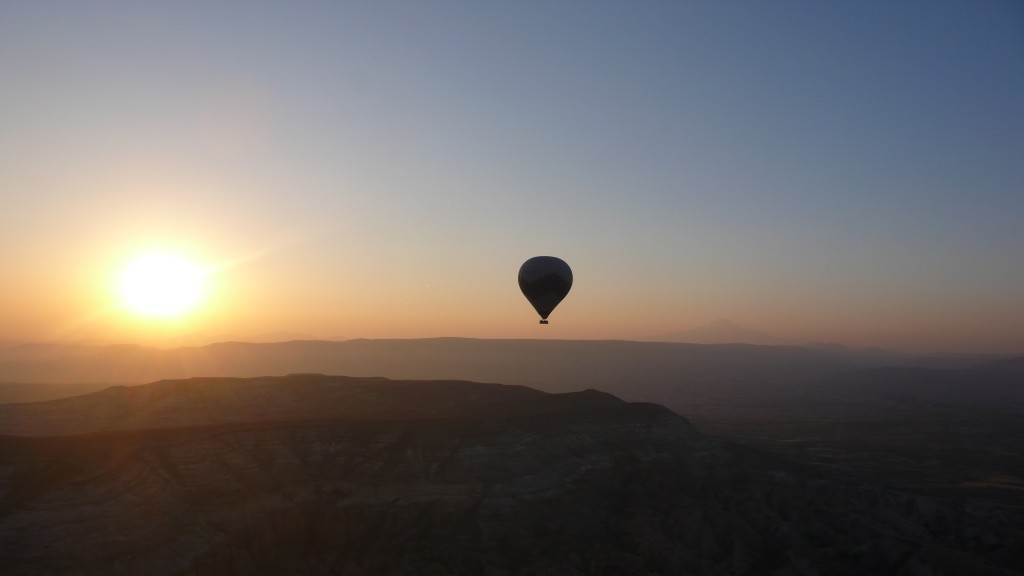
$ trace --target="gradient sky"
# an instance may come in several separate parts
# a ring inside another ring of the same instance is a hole
[[[168,342],[184,334],[248,338],[284,332],[327,338],[460,336],[475,337],[644,338],[724,319],[787,338],[912,350],[1024,352],[1024,4],[1017,2],[58,2],[5,1],[0,13],[0,339]],[[119,307],[115,277],[132,257],[153,249],[179,252],[215,270],[198,310],[173,322],[134,318]],[[517,289],[516,274],[521,262],[540,253],[561,256],[575,271],[574,289],[544,328]]]

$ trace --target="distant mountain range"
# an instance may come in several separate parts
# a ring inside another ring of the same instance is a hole
[[[188,379],[116,388],[65,400],[0,407],[0,557],[5,575],[87,574],[175,576],[285,574],[496,576],[847,574],[1010,574],[1024,564],[1024,523],[1014,510],[994,511],[859,484],[846,473],[812,469],[753,450],[703,437],[682,417],[654,404],[628,403],[595,390],[553,395],[522,387],[454,381],[416,382],[303,374],[283,377]]]
[[[648,341],[674,342],[710,345],[719,344],[744,344],[770,346],[792,346],[837,351],[847,351],[855,353],[868,353],[880,356],[886,356],[897,360],[911,355],[877,347],[863,348],[855,348],[832,342],[787,339],[740,326],[726,319],[718,319],[706,325],[691,329],[665,333],[644,339]],[[962,355],[944,353],[941,355],[960,356]],[[979,356],[968,354],[963,356]]]
[[[672,332],[655,336],[649,339],[656,341],[675,342],[701,344],[742,344],[765,345],[799,345],[797,341],[791,341],[761,332],[742,327],[726,319],[718,319],[710,324],[692,329]]]

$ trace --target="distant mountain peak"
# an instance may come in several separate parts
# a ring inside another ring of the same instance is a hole
[[[791,342],[769,334],[743,327],[725,318],[719,318],[706,325],[688,330],[678,331],[660,335],[654,340],[702,344],[746,344],[769,345],[782,345],[791,344]]]
[[[708,324],[703,328],[727,329],[736,330],[748,330],[742,327],[735,323],[727,319],[723,318],[719,318]]]

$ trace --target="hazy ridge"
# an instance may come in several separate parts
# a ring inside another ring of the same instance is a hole
[[[737,344],[707,345],[659,342],[552,340],[488,340],[453,338],[401,340],[299,341],[275,343],[226,343],[166,350],[133,346],[88,347],[47,345],[26,345],[0,350],[0,381],[24,383],[82,383],[82,392],[102,387],[94,383],[131,384],[192,377],[253,377],[310,372],[407,379],[460,380],[521,385],[556,392],[596,388],[627,399],[662,403],[688,416],[713,415],[724,410],[734,413],[805,409],[813,404],[854,407],[876,400],[864,391],[880,386],[864,382],[871,369],[902,369],[919,389],[923,378],[945,378],[940,369],[978,370],[1004,373],[1001,393],[986,397],[997,404],[1014,395],[1012,384],[1018,371],[1013,361],[982,355],[911,356],[882,351],[826,347],[767,346]],[[0,401],[22,401],[55,398],[56,391],[39,387],[40,397],[31,397],[31,388],[0,385]],[[890,393],[904,385],[902,379],[889,379]]]

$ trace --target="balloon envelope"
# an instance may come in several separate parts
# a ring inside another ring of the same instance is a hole
[[[549,315],[568,293],[572,285],[573,279],[571,268],[562,260],[551,256],[538,256],[529,259],[520,268],[518,278],[520,288],[524,295],[542,318],[541,323],[546,324]]]

